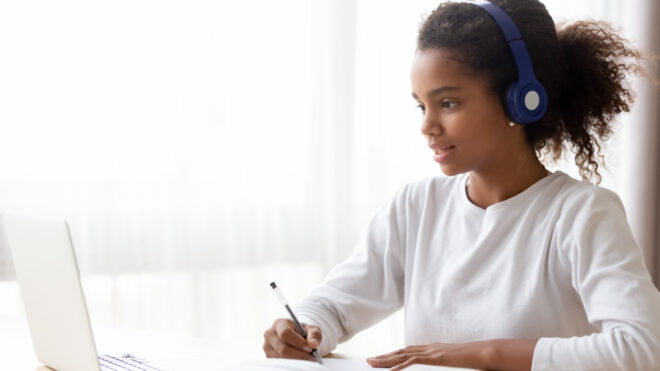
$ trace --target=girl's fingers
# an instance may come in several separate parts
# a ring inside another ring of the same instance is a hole
[[[400,353],[385,357],[381,356],[367,359],[367,361],[371,366],[376,367],[392,367],[403,363],[413,356],[404,353]]]
[[[303,337],[298,333],[294,326],[293,321],[287,319],[277,320],[274,325],[277,336],[292,347],[306,351],[309,353],[313,350],[307,343]]]
[[[281,339],[274,330],[270,329],[264,334],[265,341],[263,349],[268,358],[286,358],[308,360],[314,360],[314,357],[308,352],[292,347]]]
[[[293,347],[283,342],[279,342],[273,346],[277,354],[276,358],[284,358],[293,359],[308,360],[315,361],[314,357],[309,353]]]
[[[392,352],[369,358],[372,359],[382,359],[394,357],[403,354],[408,354],[413,355],[425,353],[427,351],[426,347],[422,346],[410,346],[405,348],[396,350]]]
[[[430,364],[430,360],[422,357],[415,356],[410,358],[404,362],[392,368],[390,371],[398,371],[407,367],[411,365],[416,364],[423,363]]]
[[[392,352],[367,359],[369,364],[376,367],[391,367],[400,365],[410,361],[410,359],[416,359],[412,363],[408,363],[405,367],[410,364],[415,363],[420,359],[428,354],[428,350],[426,346],[409,346],[409,347]]]
[[[264,344],[263,349],[267,357],[272,358],[283,358],[307,360],[316,360],[310,353],[312,349],[302,337],[297,332],[293,326],[293,322],[286,320],[278,320],[275,324],[264,333]]]

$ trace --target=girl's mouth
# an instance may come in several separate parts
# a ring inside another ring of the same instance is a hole
[[[438,163],[442,163],[446,161],[449,157],[455,148],[455,146],[451,145],[453,146],[443,147],[435,150],[434,157],[433,155],[433,160]]]

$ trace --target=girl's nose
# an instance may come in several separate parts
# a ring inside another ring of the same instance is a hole
[[[441,125],[439,121],[431,114],[427,111],[424,115],[421,126],[421,133],[425,136],[436,135],[436,136],[441,134],[443,130]]]

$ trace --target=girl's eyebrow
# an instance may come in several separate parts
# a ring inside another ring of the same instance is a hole
[[[460,87],[452,86],[445,86],[435,89],[429,93],[428,94],[429,97],[432,97],[446,91],[451,91],[458,90],[462,89]],[[417,100],[420,98],[413,92],[412,97]]]

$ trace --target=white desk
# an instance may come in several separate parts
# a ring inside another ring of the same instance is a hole
[[[213,340],[188,337],[179,337],[169,334],[165,335],[134,330],[122,329],[96,329],[94,334],[98,352],[112,354],[131,353],[149,359],[167,360],[171,359],[181,361],[185,359],[194,359],[199,360],[200,365],[199,369],[221,369],[223,364],[233,362],[237,360],[262,356],[260,346],[255,349],[247,349],[221,343]],[[0,317],[0,370],[17,371],[48,371],[52,369],[41,365],[35,356],[27,323],[23,317]],[[65,334],[62,341],[66,341]]]

